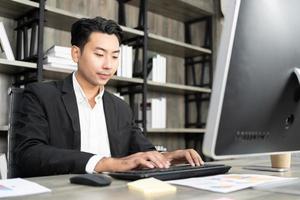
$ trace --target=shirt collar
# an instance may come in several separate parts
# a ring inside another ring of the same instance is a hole
[[[77,80],[76,75],[75,77],[75,73],[77,73],[77,71],[73,73],[72,78],[73,82],[73,86],[76,98],[78,103],[80,103],[84,101],[88,102],[88,98],[86,96]],[[102,101],[102,99],[104,92],[104,88],[103,86],[103,91],[102,89],[95,98],[96,103],[98,103],[101,99]]]

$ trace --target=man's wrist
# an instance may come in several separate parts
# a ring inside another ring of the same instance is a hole
[[[173,160],[173,156],[172,153],[174,152],[162,152],[162,156],[163,154],[164,156],[167,160],[172,161]]]
[[[95,171],[98,172],[106,172],[111,171],[111,166],[110,161],[111,163],[111,158],[109,157],[103,157],[103,158],[99,160],[95,167]]]
[[[95,168],[97,164],[103,157],[102,155],[95,155],[91,157],[88,161],[85,168],[85,171],[90,174],[95,173]]]

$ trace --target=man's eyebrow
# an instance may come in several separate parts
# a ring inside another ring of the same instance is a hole
[[[101,50],[105,52],[108,52],[108,50],[101,47],[96,47],[96,50]],[[112,51],[112,53],[119,53],[120,52],[119,48],[118,50]]]

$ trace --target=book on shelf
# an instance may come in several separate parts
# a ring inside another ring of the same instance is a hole
[[[50,64],[53,63],[58,64],[67,65],[76,67],[77,66],[77,62],[76,64],[72,59],[68,59],[59,57],[51,56],[47,55],[44,60],[45,65],[46,64]]]
[[[0,22],[0,56],[1,58],[5,58],[9,60],[15,60],[15,58],[9,41],[8,38],[3,22]]]
[[[30,27],[26,27],[26,29],[23,29],[23,39],[26,37],[26,41],[22,41],[22,48],[23,53],[22,54],[23,58],[21,59],[31,58],[35,55],[37,55],[38,51],[38,25],[36,24],[34,24]],[[23,44],[27,43],[26,44],[26,45]]]
[[[0,179],[6,179],[7,177],[7,162],[6,155],[4,153],[0,153]]]
[[[162,56],[158,54],[152,58],[152,69],[148,76],[148,79],[153,81],[162,83],[166,83],[166,57]]]
[[[119,59],[119,63],[117,71],[117,76],[127,77],[128,78],[132,78],[133,70],[133,49],[131,46],[125,45],[121,45]]]
[[[38,24],[32,24],[32,25],[29,29],[30,45],[28,45],[29,47],[29,56],[31,57],[38,54]]]
[[[71,52],[71,48],[69,47],[67,47],[54,45],[52,46],[47,50],[45,54],[51,56],[60,58],[64,58],[72,60]]]
[[[77,68],[77,63],[76,63],[72,60],[71,53],[71,49],[70,47],[66,47],[54,45],[48,49],[45,54],[44,63],[44,68],[48,68],[59,69],[59,70],[63,69],[72,70],[76,70]]]
[[[47,69],[54,69],[60,71],[65,71],[65,70],[69,71],[69,70],[73,71],[77,70],[77,67],[73,65],[65,65],[53,63],[47,63],[49,64],[44,64],[44,67],[42,68]]]
[[[146,126],[148,129],[153,128],[166,128],[166,99],[165,97],[162,97],[158,98],[152,98],[147,100],[146,110],[146,114],[147,120]],[[138,119],[142,119],[142,104],[140,104],[138,112]]]
[[[16,56],[17,60],[31,60],[31,61],[35,60],[38,53],[38,25],[37,23],[33,23],[30,25],[19,26],[16,28],[17,32],[17,41]]]

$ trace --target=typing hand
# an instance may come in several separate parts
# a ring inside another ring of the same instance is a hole
[[[130,155],[126,157],[120,158],[104,158],[100,160],[97,164],[95,168],[95,171],[100,172],[109,172],[126,171],[137,168],[141,167],[152,168],[168,168],[170,165],[170,161],[162,154],[156,151],[150,151],[148,152],[141,152]]]
[[[187,149],[183,150],[177,150],[172,152],[168,152],[164,153],[164,156],[174,164],[182,163],[187,161],[190,165],[195,166],[199,166],[204,164],[203,160],[202,159],[198,153],[195,150],[191,149]]]

